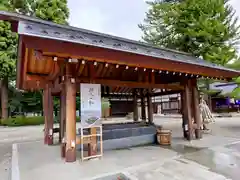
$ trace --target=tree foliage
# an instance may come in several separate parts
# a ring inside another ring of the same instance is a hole
[[[42,19],[45,20],[51,21],[60,24],[67,24],[67,21],[69,17],[69,10],[67,4],[67,0],[11,0],[11,3],[14,7],[15,11],[21,14],[29,15],[30,16],[34,16]]]
[[[60,24],[66,24],[69,16],[69,10],[67,6],[67,0],[6,0],[6,4],[9,5],[8,9],[11,7],[13,11],[21,14],[33,16]],[[40,112],[42,109],[42,92],[22,92],[18,90],[14,89],[14,87],[10,85],[10,91],[9,106],[12,112],[20,112],[18,111],[27,112]],[[54,97],[54,109],[56,112],[59,108],[59,101]],[[13,61],[9,61],[8,57],[4,60],[8,59],[8,64],[11,62],[16,62],[16,51],[12,51],[15,56],[13,56]],[[15,49],[17,44],[16,40],[13,44]],[[7,38],[6,34],[2,34],[4,38]],[[16,70],[15,69],[15,64],[13,64],[12,69]],[[4,66],[6,66],[6,61],[3,61]],[[2,71],[1,72],[5,73],[10,71]],[[11,39],[9,37],[9,42]],[[4,40],[6,43],[5,39]],[[1,48],[1,43],[0,46]],[[1,71],[1,66],[0,69]]]
[[[2,79],[6,77],[11,77],[15,74],[16,58],[17,37],[17,35],[11,31],[11,25],[9,22],[5,21],[0,21],[0,79]],[[0,9],[1,10],[12,10],[12,8],[9,2],[10,1],[4,0],[1,2]]]
[[[240,99],[240,76],[236,78],[235,77],[234,82],[236,82],[238,85],[239,86],[232,91],[234,92],[231,92],[231,96],[237,99]],[[238,70],[240,71],[240,58],[238,58],[234,63],[230,64],[228,64],[228,67],[233,69]]]
[[[38,0],[32,5],[32,9],[34,9],[34,16],[38,17],[42,19],[54,22],[60,24],[67,24],[67,21],[69,17],[69,10],[67,4],[67,0],[50,0],[52,1],[46,0]]]
[[[201,57],[206,60],[218,64],[225,65],[230,60],[236,58],[236,49],[235,45],[239,42],[239,27],[237,24],[238,19],[235,16],[235,12],[232,7],[228,4],[228,0],[188,0],[169,2],[157,0],[159,1],[148,2],[149,7],[150,7],[143,24],[139,25],[143,32],[143,40],[154,45],[178,50],[190,53],[197,57]]]

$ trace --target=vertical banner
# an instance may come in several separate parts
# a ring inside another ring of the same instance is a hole
[[[87,127],[97,126],[101,125],[101,85],[99,84],[80,84],[81,102],[81,125],[86,128]]]

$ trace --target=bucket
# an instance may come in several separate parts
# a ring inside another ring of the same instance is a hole
[[[158,144],[163,145],[171,145],[171,130],[158,129],[157,132],[157,140]]]

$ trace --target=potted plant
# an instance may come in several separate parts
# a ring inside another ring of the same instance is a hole
[[[102,98],[101,104],[102,106],[102,117],[105,118],[109,117],[110,115],[110,103],[108,99]]]

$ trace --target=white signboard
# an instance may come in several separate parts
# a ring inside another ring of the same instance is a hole
[[[88,127],[97,126],[101,125],[101,119],[100,121],[101,115],[101,85],[99,84],[80,84],[81,100],[81,123],[83,127]]]

